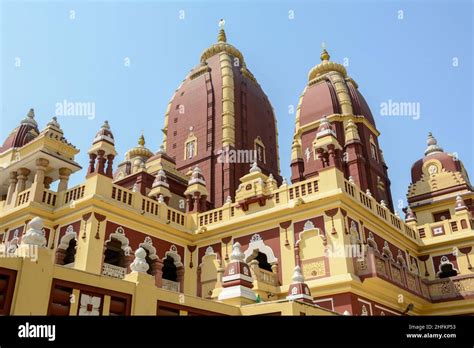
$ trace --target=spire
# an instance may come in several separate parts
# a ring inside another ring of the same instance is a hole
[[[245,260],[245,256],[241,249],[240,243],[236,242],[233,246],[233,250],[230,257],[230,261],[226,266],[223,278],[222,279],[222,286],[223,288],[218,297],[218,300],[226,302],[230,304],[239,305],[255,303],[257,298],[255,294],[252,290],[253,284],[253,280],[250,269]]]
[[[222,18],[219,22],[219,26],[220,28],[217,41],[220,43],[226,43],[227,41],[226,35],[224,30],[225,20],[223,19]]]
[[[138,142],[138,146],[139,145],[143,147],[145,144],[145,139],[143,133],[142,133],[139,138]]]
[[[106,119],[97,134],[93,142],[93,144],[97,143],[98,142],[104,140],[108,142],[113,145],[115,141],[114,142],[114,137],[110,129],[110,125]]]
[[[37,127],[37,123],[34,118],[35,117],[35,113],[33,108],[31,108],[24,119],[21,122],[21,124],[27,124],[32,126],[36,128]]]
[[[326,49],[324,47],[323,49],[320,57],[321,61],[329,61],[330,57],[330,56]]]
[[[289,288],[287,299],[292,301],[299,300],[308,303],[313,303],[313,298],[312,298],[310,290],[308,286],[304,281],[304,277],[301,270],[300,266],[297,265],[294,269],[294,272],[292,278],[292,282]]]
[[[302,272],[301,274],[301,270],[300,266],[296,266],[293,274],[292,279],[294,283],[300,283],[304,282],[304,278]]]
[[[57,117],[55,116],[53,117],[52,117],[51,121],[47,123],[47,127],[53,127],[59,129],[60,129],[60,125],[57,120]]]
[[[427,144],[428,146],[424,153],[427,157],[429,154],[443,152],[443,149],[439,146],[437,144],[437,139],[433,136],[431,132],[428,133]]]

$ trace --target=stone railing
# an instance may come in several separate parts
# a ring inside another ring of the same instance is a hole
[[[399,264],[380,255],[379,252],[370,247],[369,247],[363,259],[354,259],[356,273],[363,282],[367,278],[380,278],[414,294],[429,300],[430,298],[427,284],[419,275],[411,272],[405,267],[403,267]]]
[[[290,185],[283,185],[272,191],[272,195],[267,206],[269,208],[287,205],[289,201],[314,195],[319,193],[319,179],[316,177]],[[238,218],[247,214],[241,210],[237,208],[238,204],[236,203],[227,203],[222,207],[198,214],[198,227],[207,226],[228,221],[234,218]]]
[[[64,192],[64,204],[67,204],[73,201],[80,199],[84,197],[85,189],[85,184],[81,184],[71,188]]]
[[[125,277],[127,270],[126,268],[113,265],[107,263],[103,263],[102,271],[102,275],[107,277],[123,279]]]
[[[399,217],[393,214],[388,208],[383,206],[377,202],[374,198],[361,191],[355,184],[351,184],[348,180],[344,180],[344,190],[347,195],[357,202],[364,206],[371,211],[380,218],[385,221],[390,225],[396,230],[405,235],[410,239],[418,243],[419,241],[419,237],[416,231],[409,226]]]
[[[47,189],[46,188],[43,192],[42,199],[42,203],[52,207],[55,207],[57,199],[57,193],[54,192]]]
[[[251,273],[252,279],[253,277],[254,282],[257,282],[257,287],[260,287],[261,284],[269,285],[274,287],[279,286],[279,281],[277,271],[277,265],[271,266],[275,268],[275,272],[265,270],[259,267],[258,261],[255,259],[249,262],[249,266]]]
[[[180,290],[180,283],[166,279],[162,279],[162,288],[166,290],[177,292],[181,291]]]
[[[467,297],[474,296],[474,275],[464,275],[429,281],[421,278],[419,275],[411,272],[404,267],[382,256],[376,251],[369,247],[364,259],[354,259],[356,273],[362,281],[368,278],[379,278],[389,282],[403,289],[432,302],[463,299]]]
[[[17,199],[15,206],[20,206],[29,202],[30,201],[31,189],[27,189],[18,194]]]
[[[254,274],[257,281],[262,282],[266,284],[274,286],[278,286],[278,275],[272,272],[258,268],[258,270],[257,268],[253,274]]]
[[[469,231],[473,229],[474,227],[468,217],[464,216],[453,216],[451,219],[447,220],[419,225],[417,225],[417,229],[419,234],[422,239],[426,237],[438,237],[444,235],[454,234],[458,232]]]
[[[440,301],[453,300],[457,300],[465,298],[474,296],[474,275],[462,275],[458,276],[430,281],[428,285],[431,299],[435,302]]]

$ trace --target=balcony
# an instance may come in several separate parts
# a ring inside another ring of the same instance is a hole
[[[176,292],[180,292],[180,283],[166,279],[162,279],[162,289],[163,289]]]
[[[462,275],[444,279],[440,279],[434,280],[429,283],[429,291],[432,302],[438,302],[452,300],[458,300],[474,296],[474,275]]]
[[[433,302],[456,300],[474,296],[474,275],[464,275],[452,277],[444,279],[438,279],[430,281],[423,279],[418,275],[411,272],[393,261],[383,257],[376,251],[371,248],[369,248],[363,260],[354,259],[355,265],[356,273],[362,281],[371,278],[376,278],[384,280],[390,283],[427,300]]]
[[[113,278],[123,279],[125,277],[127,269],[126,268],[113,265],[106,263],[104,263],[102,269],[102,275],[105,276]]]

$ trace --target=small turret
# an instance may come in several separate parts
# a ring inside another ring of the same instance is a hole
[[[257,299],[255,293],[251,290],[253,286],[253,279],[251,275],[250,268],[244,260],[245,256],[241,250],[241,244],[237,242],[233,246],[233,250],[230,257],[230,261],[227,265],[222,280],[222,285],[223,289],[218,296],[218,300],[221,301],[236,305],[241,305],[256,302]]]
[[[292,278],[293,282],[290,284],[287,299],[292,301],[296,300],[300,300],[307,303],[313,303],[313,298],[312,298],[310,290],[308,286],[304,281],[304,277],[301,271],[300,266],[295,266],[294,273]]]
[[[98,174],[106,175],[112,179],[113,173],[113,161],[117,153],[115,149],[115,141],[108,122],[106,120],[96,135],[94,139],[91,147],[88,152],[90,160],[87,175]]]

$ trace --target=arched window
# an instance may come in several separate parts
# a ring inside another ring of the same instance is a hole
[[[163,258],[162,278],[165,279],[176,282],[178,277],[177,276],[177,267],[176,267],[174,259],[169,254],[164,260]]]
[[[271,264],[269,262],[268,264],[267,256],[266,254],[259,252],[258,252],[256,258],[254,259],[258,261],[259,268],[264,270],[272,272]]]
[[[67,249],[65,250],[65,254],[63,262],[64,262],[64,265],[67,265],[75,262],[76,247],[77,243],[76,239],[71,239],[69,242]]]
[[[59,242],[58,247],[56,251],[56,263],[60,265],[69,265],[74,263],[75,259],[77,243],[77,234],[74,230],[72,225],[69,225],[66,230],[66,233],[62,237]]]
[[[441,261],[438,269],[437,276],[440,278],[446,278],[450,277],[455,276],[458,274],[458,270],[454,267],[453,263],[445,256],[441,257]]]
[[[104,262],[105,263],[112,265],[121,267],[125,267],[125,253],[123,249],[122,248],[122,242],[114,238],[111,239],[111,240],[107,242],[106,246]]]

